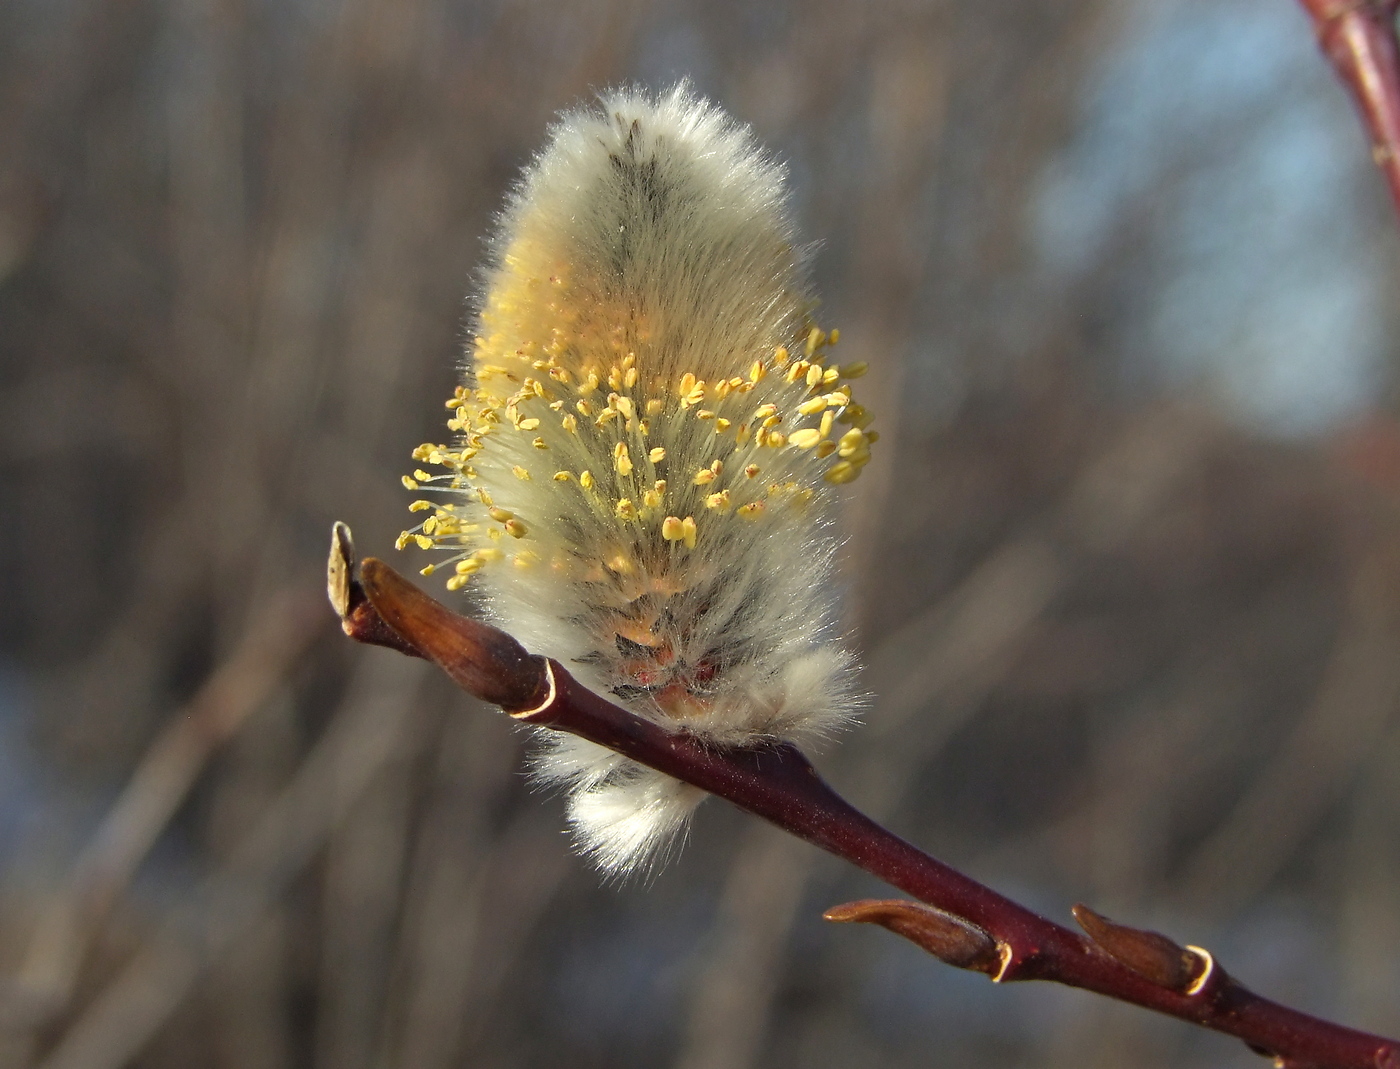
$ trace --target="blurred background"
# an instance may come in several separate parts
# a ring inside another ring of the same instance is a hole
[[[625,79],[659,87],[688,76],[789,162],[795,203],[844,360],[869,359],[868,397],[884,436],[846,511],[845,605],[873,700],[863,725],[817,760],[839,791],[927,850],[1062,921],[1073,901],[1213,949],[1231,972],[1263,993],[1391,1036],[1400,1033],[1400,445],[1396,387],[1400,231],[1356,120],[1292,0],[597,0],[12,0],[0,7],[0,1066],[54,1069],[449,1069],[453,1067],[1241,1067],[1265,1064],[1234,1041],[1048,984],[996,988],[881,931],[824,925],[823,908],[885,888],[715,801],[703,806],[681,859],[650,880],[609,887],[568,851],[558,800],[528,789],[519,733],[419,663],[343,639],[323,598],[323,568],[331,520],[350,522],[362,553],[390,556],[410,498],[398,484],[419,441],[441,439],[482,232],[555,111]]]

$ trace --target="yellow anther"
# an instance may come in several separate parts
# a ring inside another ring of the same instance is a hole
[[[409,532],[401,532],[394,542],[395,549],[401,551],[407,546],[413,535]]]
[[[637,383],[639,376],[638,370],[634,367],[629,367],[625,372],[623,378],[623,383],[625,388],[633,388]]]
[[[744,469],[745,475],[749,478],[753,478],[757,476],[761,469],[759,465],[755,464],[749,464]]]
[[[736,511],[739,516],[749,520],[756,519],[764,511],[765,505],[764,501],[755,501],[739,507]]]
[[[716,417],[717,413],[711,410],[699,410],[697,413],[697,418],[704,420],[710,420]]]
[[[839,441],[839,454],[844,458],[850,457],[866,447],[866,437],[863,431],[857,427],[843,434]]]
[[[446,584],[446,589],[452,592],[460,591],[467,583],[470,577],[468,576],[454,575],[447,580]]]
[[[434,503],[426,500],[416,500],[409,507],[409,512],[418,512],[427,510],[434,507]]]
[[[520,420],[517,425],[518,429],[525,432],[532,431],[538,428],[540,424],[540,420],[534,417]]]
[[[467,576],[481,570],[484,565],[484,561],[477,556],[474,556],[457,562],[455,566],[455,571],[458,575]]]
[[[630,420],[634,417],[635,411],[633,402],[630,397],[622,396],[618,396],[615,403],[617,410],[622,414],[624,418]]]
[[[722,417],[716,419],[716,434],[724,433],[731,425],[731,421]]]
[[[652,464],[657,464],[663,461],[666,455],[666,450],[662,447],[657,446],[651,449],[648,454],[648,458]]]
[[[477,489],[477,497],[481,504],[489,508],[494,505],[493,499],[487,490],[483,487]]]
[[[575,407],[578,413],[586,418],[591,418],[593,410],[590,404],[585,400],[581,400],[576,403]]]
[[[437,568],[437,566],[433,564],[428,564],[420,570],[420,574],[426,577],[434,574]]]
[[[804,378],[810,365],[809,361],[803,360],[798,360],[789,367],[785,377],[787,382],[791,383],[795,383]]]
[[[778,346],[774,353],[774,362],[777,367],[782,368],[786,366],[790,358],[789,350],[783,346]]]
[[[660,507],[664,498],[663,494],[654,489],[645,492],[643,496],[643,502],[646,507],[654,509]]]
[[[665,404],[663,400],[658,398],[653,398],[647,401],[645,410],[647,414],[653,416],[658,414],[663,411]]]
[[[858,404],[850,404],[845,409],[838,421],[842,423],[852,425],[858,428],[862,428],[868,425],[873,418],[865,408]]]
[[[827,438],[831,431],[834,421],[835,413],[829,409],[823,413],[820,425],[820,435],[823,439]]]
[[[710,509],[720,511],[726,511],[730,506],[730,493],[727,489],[718,493],[709,495],[706,500],[706,506]]]
[[[633,467],[629,454],[628,447],[625,442],[618,442],[614,449],[614,459],[616,468],[619,474],[625,477],[631,474]]]
[[[819,328],[813,327],[808,334],[805,345],[805,353],[810,358],[823,341],[823,335]]]
[[[769,403],[761,406],[755,411],[753,419],[758,420],[768,419],[777,414],[778,410],[777,405]]]
[[[749,376],[749,380],[755,384],[765,378],[767,373],[766,368],[762,362],[757,360],[751,365]]]
[[[781,432],[773,431],[768,434],[764,444],[773,448],[778,448],[784,445],[788,437]]]
[[[806,382],[809,388],[815,388],[822,383],[825,371],[819,364],[813,364],[808,369],[806,373]]]
[[[497,507],[490,507],[489,512],[490,518],[499,523],[504,523],[514,518],[514,514],[507,510]]]
[[[569,481],[573,478],[572,473],[566,470],[561,470],[553,474],[553,480],[557,482],[565,482]]]
[[[682,377],[678,386],[678,393],[680,397],[685,398],[694,390],[697,380],[693,373],[686,372]]]
[[[594,371],[590,371],[584,381],[579,384],[576,391],[582,396],[586,396],[598,389],[600,382],[598,374]]]
[[[499,561],[504,555],[502,551],[493,546],[491,547],[485,547],[476,551],[475,556],[483,561]]]
[[[542,450],[547,450],[548,446],[542,436],[538,436],[531,440],[534,448]]]
[[[662,535],[665,540],[674,542],[684,540],[684,528],[683,521],[675,516],[668,516],[662,521]]]
[[[615,507],[615,513],[618,518],[624,520],[633,520],[636,516],[636,509],[633,503],[630,499],[624,498],[618,501]]]
[[[833,454],[837,449],[837,444],[829,439],[823,441],[818,444],[815,455],[821,460]]]
[[[514,465],[511,470],[514,476],[523,481],[527,481],[531,480],[531,474],[527,469],[518,465]]]
[[[713,482],[716,476],[714,472],[708,469],[702,469],[695,474],[693,480],[693,484],[698,486],[701,485],[706,485]]]
[[[829,333],[827,341],[829,345],[834,346],[839,343],[840,335],[840,330],[837,328],[833,328]]]
[[[805,416],[821,412],[827,408],[828,402],[825,397],[814,397],[800,404],[797,409],[798,413]]]
[[[821,432],[813,427],[792,432],[787,439],[791,445],[799,449],[808,449],[816,446],[821,439]]]
[[[579,478],[580,485],[585,489],[591,489],[594,485],[594,480],[590,471],[585,470],[580,473]]]
[[[836,484],[844,484],[853,480],[859,475],[859,467],[846,460],[841,460],[830,468],[824,475],[824,480]]]
[[[682,522],[682,531],[684,544],[689,549],[693,549],[696,544],[698,536],[698,531],[696,523],[693,517],[687,516]]]
[[[576,432],[577,422],[576,417],[570,414],[565,414],[561,420],[561,425],[567,432],[572,433]]]
[[[840,376],[839,370],[835,368],[831,368],[824,371],[821,380],[822,384],[828,386],[834,384]]]
[[[568,384],[571,380],[571,373],[565,368],[557,366],[549,369],[550,376],[561,383]]]
[[[528,532],[527,526],[517,519],[513,519],[506,522],[504,526],[506,533],[517,539],[524,537]]]
[[[413,479],[406,475],[401,477],[401,481],[404,487],[409,490],[414,490],[418,488],[418,483]]]
[[[424,550],[431,549],[435,544],[432,538],[422,535],[414,535],[413,539],[419,548]]]

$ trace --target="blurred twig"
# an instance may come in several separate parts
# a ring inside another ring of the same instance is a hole
[[[1313,22],[1320,43],[1361,113],[1371,144],[1373,158],[1385,176],[1396,207],[1400,210],[1400,50],[1397,46],[1395,19],[1400,0],[1300,0]]]
[[[18,992],[42,1018],[60,1012],[68,1002],[89,940],[189,791],[215,750],[237,732],[280,683],[322,628],[312,612],[312,603],[304,591],[279,597],[254,619],[239,647],[153,742],[128,784],[77,859],[70,880],[42,915],[17,978]]]
[[[304,866],[387,763],[394,759],[412,737],[411,724],[416,711],[411,694],[422,673],[416,660],[368,662],[352,685],[344,707],[288,786],[263,813],[222,869],[214,873],[104,990],[67,1031],[40,1069],[115,1069],[126,1064],[174,1010],[211,960],[249,932],[290,880]]]

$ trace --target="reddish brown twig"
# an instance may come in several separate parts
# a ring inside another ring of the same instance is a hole
[[[1373,158],[1385,175],[1395,205],[1400,211],[1400,50],[1397,46],[1395,16],[1400,0],[1300,0],[1312,20],[1320,44],[1348,90],[1362,116],[1370,140]]]
[[[432,661],[475,696],[500,705],[518,721],[573,733],[699,787],[849,861],[921,900],[850,903],[827,912],[829,920],[875,922],[907,937],[950,964],[986,973],[998,982],[1037,979],[1061,982],[1164,1013],[1237,1037],[1281,1066],[1320,1069],[1400,1069],[1400,1043],[1326,1022],[1264,999],[1236,983],[1205,950],[1179,946],[1162,935],[1118,925],[1081,906],[1074,911],[1088,937],[1044,918],[928,856],[861,814],[830,789],[803,755],[790,745],[717,748],[684,733],[671,733],[583,688],[558,662],[529,654],[511,637],[487,625],[455,615],[377,559],[366,559],[356,580],[349,532],[338,525],[331,552],[332,600],[342,611],[343,626],[351,637],[397,648]],[[385,628],[397,634],[399,642],[385,641]]]

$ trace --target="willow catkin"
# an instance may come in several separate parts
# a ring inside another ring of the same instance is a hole
[[[400,541],[450,552],[448,587],[477,586],[485,611],[530,648],[560,660],[582,681],[652,721],[724,744],[810,738],[842,724],[852,713],[850,657],[835,640],[829,497],[861,472],[876,436],[849,385],[864,366],[839,367],[828,359],[838,336],[813,324],[804,261],[786,206],[783,169],[758,149],[750,132],[681,85],[657,97],[630,88],[605,93],[598,106],[565,113],[514,189],[494,235],[463,384],[449,401],[455,444],[419,446],[414,458],[445,473],[415,472],[407,485],[446,492],[412,507],[431,514]],[[703,794],[575,736],[549,734],[533,765],[541,780],[564,786],[580,848],[608,872],[627,872],[664,852]]]

